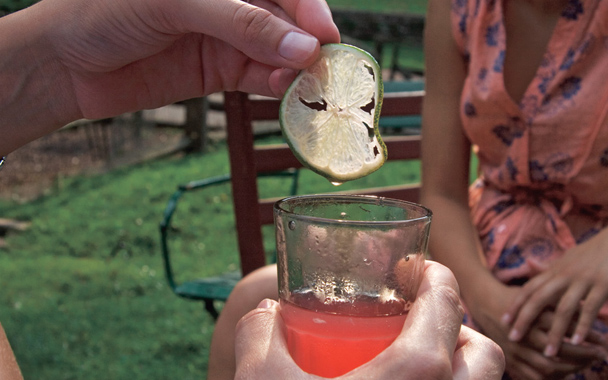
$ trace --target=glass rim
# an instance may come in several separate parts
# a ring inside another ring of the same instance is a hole
[[[311,194],[307,195],[298,195],[290,196],[280,199],[274,203],[273,208],[274,213],[279,212],[301,220],[312,221],[326,223],[335,223],[351,225],[391,225],[414,224],[426,221],[430,221],[432,217],[432,211],[428,208],[420,204],[399,199],[370,195],[344,194]],[[283,207],[282,205],[294,201],[304,201],[308,199],[331,200],[355,201],[364,204],[369,204],[384,205],[404,209],[408,208],[412,209],[416,209],[420,211],[420,215],[415,217],[405,219],[385,220],[354,220],[333,218],[307,215],[294,212]]]

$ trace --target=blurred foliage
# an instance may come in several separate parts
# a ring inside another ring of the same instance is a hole
[[[27,7],[37,2],[37,0],[0,0],[0,16],[10,13],[14,12]]]

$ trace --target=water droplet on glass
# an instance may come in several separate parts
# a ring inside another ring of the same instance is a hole
[[[296,226],[296,222],[292,220],[293,221],[289,221],[288,226],[290,230],[295,230]]]

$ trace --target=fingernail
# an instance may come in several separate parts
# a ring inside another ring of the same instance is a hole
[[[279,54],[284,58],[291,61],[301,62],[307,60],[313,53],[317,47],[318,41],[313,37],[297,32],[292,31],[286,34],[279,46]]]
[[[501,322],[506,325],[510,323],[511,318],[510,314],[506,313],[501,317]]]
[[[275,302],[269,299],[264,299],[258,304],[257,308],[262,309],[268,309],[272,308]]]
[[[509,333],[508,338],[511,341],[518,341],[520,338],[519,330],[518,332],[516,329],[512,329]]]
[[[578,345],[582,343],[583,339],[581,335],[577,333],[571,339],[570,343],[574,345]]]
[[[549,357],[555,356],[557,352],[556,347],[552,345],[547,345],[543,353],[544,356]]]

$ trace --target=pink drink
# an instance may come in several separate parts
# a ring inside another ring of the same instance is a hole
[[[309,297],[298,297],[297,302],[306,308],[281,300],[281,314],[286,326],[286,337],[289,351],[296,363],[306,372],[329,378],[340,376],[371,360],[391,344],[402,330],[407,313],[404,303],[396,300],[381,304],[376,301],[362,299],[354,304],[327,305],[320,302],[309,293]],[[336,314],[331,311],[341,313],[347,306],[349,313],[356,309],[357,315]]]

